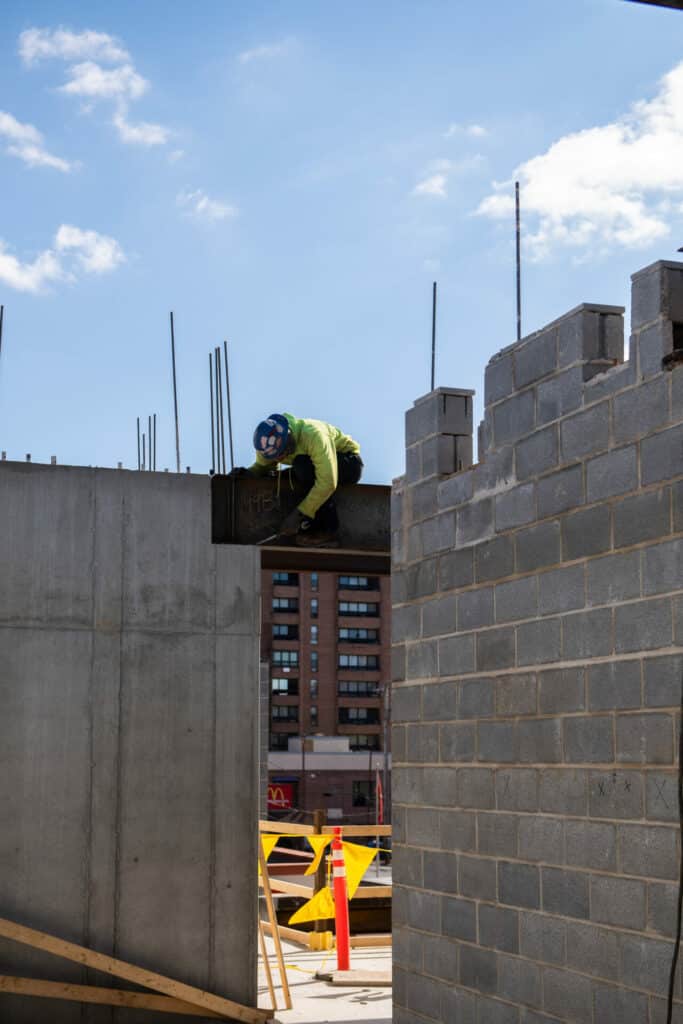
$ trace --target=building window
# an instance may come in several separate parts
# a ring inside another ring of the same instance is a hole
[[[379,735],[357,734],[349,735],[349,745],[351,750],[379,750]]]
[[[368,780],[354,780],[352,783],[352,805],[355,807],[367,807],[371,805],[372,801],[372,783]]]
[[[299,636],[299,632],[298,625],[286,624],[273,624],[272,631],[272,637],[289,640],[298,640]]]
[[[368,590],[378,590],[379,586],[378,579],[374,577],[360,576],[339,576],[338,583],[338,589],[345,589]]]
[[[338,634],[339,641],[355,643],[374,643],[378,642],[378,630],[374,629],[350,627],[340,627]]]
[[[297,734],[282,732],[270,732],[270,738],[269,747],[271,751],[286,751],[288,748],[288,742],[290,735],[295,735]]]
[[[373,655],[338,654],[338,667],[353,670],[379,670],[379,656]]]
[[[318,680],[314,678],[309,680],[309,691],[311,699],[317,698],[318,690]]]
[[[311,660],[311,671],[317,673],[318,669],[318,651],[312,651],[310,656]]]
[[[319,577],[317,572],[313,572],[315,573],[311,573],[311,590],[315,592],[318,590]]]
[[[299,692],[299,681],[297,678],[273,677],[271,680],[271,691],[274,695],[289,696],[298,696]]]
[[[318,723],[318,710],[317,705],[310,705],[310,723],[311,727],[317,727]]]
[[[276,597],[272,598],[272,607],[273,611],[288,612],[294,613],[298,612],[298,598]]]
[[[338,608],[339,615],[348,616],[363,616],[374,617],[379,615],[379,604],[372,602],[361,602],[339,601]]]
[[[318,625],[311,625],[311,644],[317,645],[318,641]]]
[[[271,719],[275,721],[298,722],[299,716],[299,711],[297,706],[276,705],[271,705]]]
[[[273,583],[279,585],[283,585],[298,586],[298,573],[278,572],[273,572],[272,579]]]
[[[377,708],[355,707],[344,707],[338,709],[338,720],[339,724],[379,724],[379,711]]]
[[[339,680],[337,684],[337,689],[339,697],[360,697],[371,698],[380,696],[380,682],[348,680]]]
[[[272,660],[275,665],[291,665],[298,666],[299,662],[299,655],[298,651],[273,650],[272,655]]]
[[[318,600],[318,598],[311,599],[311,618],[318,618]]]

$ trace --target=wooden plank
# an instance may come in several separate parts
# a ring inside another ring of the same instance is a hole
[[[148,1010],[164,1013],[171,1013],[220,1019],[225,1019],[222,1015],[166,996],[85,985],[47,981],[21,977],[0,976],[0,993],[49,998],[63,1000]]]
[[[314,933],[279,925],[278,924],[277,930],[281,938],[309,947],[310,935]],[[262,921],[263,927],[266,933],[272,936],[274,935],[273,927],[269,921]]]
[[[355,936],[351,936],[350,941],[351,948],[372,947],[392,947],[392,935],[390,934],[363,934]]]
[[[271,1005],[273,1012],[277,1011],[277,1002],[273,984],[272,973],[265,940],[262,921],[259,916],[258,924],[259,940],[261,950],[261,954],[263,962],[271,1001]]]
[[[391,898],[393,890],[391,885],[360,885],[352,899],[368,899]]]
[[[0,936],[8,939],[126,980],[191,1004],[213,1011],[220,1016],[234,1019],[245,1024],[261,1024],[270,1017],[270,1012],[248,1007],[229,999],[217,996],[202,990],[151,971],[36,930],[18,924],[0,917]]]
[[[342,837],[383,836],[392,836],[392,825],[344,825],[342,827],[343,833]],[[322,828],[323,834],[334,834],[334,826],[327,825]]]
[[[278,927],[270,883],[270,877],[262,843],[259,838],[258,847],[258,854],[261,873],[261,881],[264,891],[268,916],[272,929],[272,934],[281,981],[286,1010],[292,1009],[292,1002]]]
[[[330,981],[332,985],[347,987],[368,987],[372,986],[391,987],[392,983],[392,978],[391,971],[380,971],[358,970],[353,969],[345,971],[335,971],[331,973]]]
[[[286,894],[311,900],[314,894],[312,886],[305,885],[274,877],[271,881],[271,888],[275,894]],[[365,885],[359,887],[354,895],[353,899],[369,899],[392,898],[392,885]]]
[[[314,830],[312,826],[304,824],[259,820],[259,832],[274,833],[280,835],[307,835],[314,834]]]

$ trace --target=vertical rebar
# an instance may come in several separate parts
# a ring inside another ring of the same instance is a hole
[[[141,446],[140,423],[140,419],[141,418],[137,417],[137,452],[138,470],[142,469],[141,468]]]
[[[219,410],[220,432],[221,447],[220,448],[220,457],[222,468],[222,473],[226,474],[225,439],[225,427],[224,422],[223,399],[222,374],[220,346],[216,347],[216,372],[219,388]]]
[[[224,339],[225,372],[227,400],[228,430],[229,446],[231,471],[234,467],[233,440],[232,432],[231,411],[231,402],[229,377],[228,358],[227,341]]]
[[[436,326],[436,313],[437,291],[437,283],[433,281],[432,325],[432,336],[431,359],[431,389],[433,392],[435,385],[435,348]]]
[[[153,470],[156,471],[156,463],[157,441],[157,417],[156,412],[153,416]]]
[[[148,433],[149,449],[148,470],[151,471],[152,469],[152,449],[153,445],[152,428],[152,419],[150,414],[148,417]]]
[[[215,452],[214,401],[213,392],[214,388],[213,383],[213,363],[212,354],[209,352],[210,395],[210,407],[211,429],[211,456],[212,460],[211,465],[211,471],[213,475],[216,469],[215,464]]]
[[[521,340],[521,235],[520,212],[520,203],[519,182],[515,181],[515,203],[516,225],[516,292],[517,314],[517,341]]]
[[[172,356],[173,388],[174,404],[175,426],[176,450],[176,460],[177,472],[180,473],[180,451],[179,428],[177,392],[175,347],[174,328],[174,315],[171,311],[170,317]]]
[[[143,431],[142,438],[142,470],[145,470],[146,466],[146,439]]]
[[[218,349],[214,347],[214,386],[215,408],[215,437],[216,459],[216,472],[221,473],[220,446],[221,441],[220,428],[219,401],[219,378],[217,358]]]

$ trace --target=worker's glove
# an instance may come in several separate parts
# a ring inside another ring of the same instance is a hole
[[[283,520],[279,531],[281,536],[293,536],[299,531],[301,523],[304,518],[297,508],[295,508]]]
[[[314,524],[314,519],[302,514],[300,517],[300,521],[298,531],[299,535],[305,535],[310,532]]]
[[[243,467],[234,467],[227,475],[232,478],[247,477],[251,476],[250,472],[247,468]]]

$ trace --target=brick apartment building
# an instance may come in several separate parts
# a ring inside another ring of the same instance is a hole
[[[269,752],[270,814],[297,809],[310,815],[316,808],[325,809],[330,817],[361,823],[375,820],[375,788],[378,769],[385,786],[384,819],[389,818],[390,758],[386,746],[390,734],[384,708],[389,706],[391,619],[390,578],[386,577],[305,572],[294,573],[262,571],[262,661],[268,664],[270,680]]]

